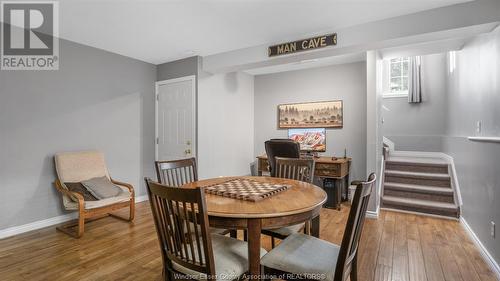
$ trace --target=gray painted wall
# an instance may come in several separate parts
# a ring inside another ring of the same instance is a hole
[[[0,185],[0,229],[32,222],[64,214],[60,198],[52,184],[56,176],[52,158],[55,152],[94,149],[104,151],[111,175],[115,178],[135,185],[137,195],[145,195],[142,177],[154,175],[153,163],[154,157],[154,107],[154,82],[156,78],[156,66],[101,50],[62,40],[60,40],[60,69],[56,71],[0,71],[0,177],[3,181]]]
[[[161,64],[157,66],[157,81],[172,79],[187,76],[194,75],[198,75],[199,66],[200,62],[200,56],[194,56],[187,58]]]
[[[384,121],[383,128],[385,136],[394,141],[397,150],[422,151],[442,151],[442,138],[446,134],[448,102],[447,97],[447,89],[446,85],[447,75],[446,54],[434,54],[422,56],[422,103],[418,104],[412,104],[408,103],[407,98],[383,98],[383,104],[386,109],[382,110]]]
[[[255,143],[254,156],[264,153],[264,142],[271,138],[287,138],[287,129],[277,129],[277,105],[285,103],[335,100],[340,99],[344,101],[344,129],[327,129],[327,151],[323,155],[332,155],[343,156],[344,148],[347,148],[348,154],[353,160],[351,179],[364,179],[366,175],[366,66],[364,62],[355,63],[264,75],[255,76],[255,97],[254,101],[255,115]]]
[[[500,137],[500,62],[500,29],[497,29],[494,33],[481,36],[466,45],[461,51],[457,52],[456,70],[448,76],[449,113],[448,118],[448,136],[444,139],[443,146],[445,152],[454,158],[463,200],[462,215],[498,264],[500,261],[500,236],[499,232],[500,217],[500,143],[482,143],[469,141],[466,137],[475,135]],[[495,221],[497,228],[496,239],[490,236],[490,221]],[[482,121],[482,132],[478,134],[475,130],[476,121]]]
[[[254,145],[254,77],[248,74],[240,72],[236,73],[212,74],[202,72],[199,76],[199,88],[198,97],[199,101],[198,120],[199,149],[198,154],[198,167],[200,179],[210,178],[222,176],[250,175],[250,164],[254,159],[253,155]]]

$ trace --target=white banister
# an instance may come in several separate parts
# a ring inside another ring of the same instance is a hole
[[[500,143],[500,137],[476,137],[470,136],[469,135],[468,140],[472,141],[481,142],[499,143]]]

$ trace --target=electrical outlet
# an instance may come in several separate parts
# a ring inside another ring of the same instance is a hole
[[[481,133],[482,125],[482,121],[477,121],[476,126],[476,131],[479,135]]]
[[[491,237],[495,238],[495,224],[492,220],[491,222],[490,231]]]

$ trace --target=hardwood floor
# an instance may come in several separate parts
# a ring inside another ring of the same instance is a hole
[[[160,280],[161,272],[161,259],[156,235],[148,202],[138,203],[134,225],[109,217],[86,224],[85,235],[80,239],[74,239],[57,231],[52,227],[5,239],[0,241],[0,280]],[[382,211],[379,220],[367,219],[362,235],[358,265],[359,271],[359,280],[429,281],[438,280],[452,281],[497,280],[475,246],[457,221],[447,220],[387,211]],[[344,205],[341,211],[325,209],[322,211],[320,237],[340,245],[349,208]],[[264,248],[270,249],[270,240],[263,237]]]

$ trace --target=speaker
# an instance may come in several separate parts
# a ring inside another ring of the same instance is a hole
[[[322,207],[334,209],[338,209],[340,208],[341,200],[341,193],[340,186],[337,186],[336,183],[335,179],[325,178],[322,185],[323,188],[327,194],[327,200]]]

